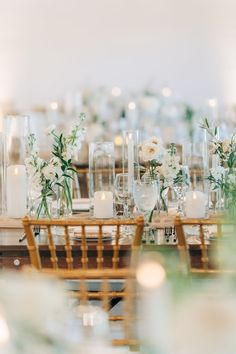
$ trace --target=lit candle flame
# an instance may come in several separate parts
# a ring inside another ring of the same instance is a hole
[[[132,140],[132,133],[129,133],[128,136],[129,140]]]
[[[14,172],[15,175],[18,175],[19,172],[17,167],[15,167]]]
[[[101,198],[101,200],[105,200],[106,198],[105,193],[102,193]]]
[[[119,135],[118,134],[115,138],[115,145],[117,146],[121,146],[123,142],[123,140],[121,136]]]

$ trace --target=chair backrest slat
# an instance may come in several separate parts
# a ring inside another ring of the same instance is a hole
[[[113,269],[117,269],[119,264],[119,251],[120,247],[119,243],[120,237],[120,225],[117,225],[115,234],[115,238],[113,247],[113,251],[112,264]]]
[[[65,246],[66,256],[67,268],[69,269],[73,269],[73,262],[72,251],[72,247],[70,242],[70,238],[69,234],[68,225],[66,225],[64,226],[65,238]]]
[[[109,310],[109,295],[108,297],[109,291],[109,287],[110,287],[109,285],[108,280],[109,279],[105,278],[102,283],[101,286],[101,291],[100,289],[101,293],[102,303],[102,307],[107,313]]]
[[[202,223],[200,223],[199,228],[200,235],[201,247],[200,245],[201,251],[201,259],[203,267],[204,271],[205,270],[209,269],[209,260],[208,255],[207,248],[205,240],[205,236],[203,227]]]
[[[88,250],[87,242],[86,238],[85,225],[82,225],[81,228],[82,228],[81,239],[81,249],[82,255],[81,260],[83,270],[88,268],[88,263],[87,248]]]
[[[50,258],[52,265],[53,269],[58,269],[58,259],[56,253],[56,248],[52,234],[51,229],[50,223],[48,226],[47,224],[48,240],[49,247],[50,253]]]
[[[97,251],[97,257],[96,261],[97,263],[97,267],[98,269],[102,269],[103,267],[104,258],[103,257],[103,248],[104,250],[103,241],[103,232],[102,225],[99,225],[98,230],[98,234]]]
[[[36,269],[40,270],[42,267],[41,260],[37,243],[35,241],[35,237],[33,233],[32,228],[29,224],[25,224],[27,225],[24,225],[26,236],[27,234],[27,239],[28,243],[27,247],[30,255],[30,259],[31,263]]]

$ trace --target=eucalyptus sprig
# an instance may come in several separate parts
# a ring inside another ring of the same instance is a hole
[[[210,125],[208,121],[208,118],[204,117],[202,120],[202,122],[200,124],[200,128],[201,128],[207,131],[209,135],[213,137],[214,139],[218,139],[217,137],[218,131],[218,127],[210,127]]]

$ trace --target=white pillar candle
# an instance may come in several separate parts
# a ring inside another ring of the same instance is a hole
[[[94,193],[94,217],[97,218],[112,218],[113,216],[113,193],[110,191],[98,191]]]
[[[190,191],[186,193],[185,204],[185,209],[187,218],[204,218],[206,215],[206,203],[207,199],[205,194],[199,191]]]
[[[134,177],[134,143],[131,132],[129,135],[128,133],[128,192],[129,194],[132,193],[132,189]]]
[[[26,169],[24,165],[12,165],[7,167],[6,175],[7,181],[6,180],[7,186],[6,190],[7,208],[7,216],[15,218],[19,218],[25,215],[27,210],[27,188],[26,173]]]

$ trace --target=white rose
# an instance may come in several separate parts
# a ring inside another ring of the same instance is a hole
[[[149,140],[150,143],[158,145],[159,144],[159,140],[156,136],[152,136]]]
[[[144,161],[150,161],[157,158],[158,151],[158,147],[157,144],[149,143],[145,143],[142,147],[141,149],[140,156],[143,160]]]

